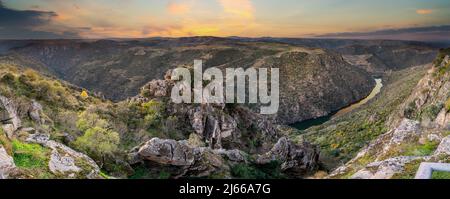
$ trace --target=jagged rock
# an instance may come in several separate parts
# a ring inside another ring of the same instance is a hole
[[[401,123],[393,132],[392,138],[391,139],[391,143],[394,144],[399,144],[403,142],[406,139],[412,136],[416,136],[420,133],[419,128],[419,122],[413,120],[405,119],[401,122]]]
[[[443,128],[450,129],[450,113],[447,112],[446,108],[443,108],[440,112],[436,118],[435,122],[441,127]]]
[[[71,157],[67,155],[62,156],[57,150],[52,150],[51,156],[48,165],[51,172],[56,174],[59,173],[72,173],[68,175],[70,175],[73,173],[77,173],[81,171],[81,170],[82,169],[77,166],[76,166],[74,158]]]
[[[4,124],[3,125],[3,129],[6,133],[9,138],[12,138],[13,134],[22,126],[20,117],[19,117],[17,104],[16,104],[10,99],[1,95],[0,96],[0,109],[5,109],[8,116],[8,123]]]
[[[256,162],[259,164],[267,164],[273,161],[281,161],[281,168],[283,171],[296,173],[301,175],[307,173],[314,171],[318,166],[319,160],[319,153],[317,147],[312,146],[306,143],[302,145],[297,145],[285,137],[281,137],[278,141],[273,147],[270,151],[265,154],[259,156]]]
[[[183,177],[206,177],[216,173],[225,173],[229,172],[229,163],[247,162],[244,152],[237,150],[228,150],[222,149],[214,150],[208,147],[193,147],[189,145],[187,141],[178,141],[166,139],[154,138],[131,151],[129,155],[129,164],[135,164],[145,162],[155,163],[159,166],[174,169],[172,177],[176,178]]]
[[[12,157],[8,155],[5,149],[0,144],[0,179],[7,179],[9,176],[16,168],[15,164]]]
[[[41,114],[43,110],[42,105],[37,102],[33,100],[29,109],[28,112],[30,118],[39,125],[44,123],[43,119],[41,118]]]
[[[139,156],[146,160],[152,161],[160,164],[180,166],[188,166],[194,164],[194,156],[193,149],[186,144],[185,143],[173,140],[165,140],[157,138],[154,138],[147,142],[140,148],[138,152]]]
[[[219,150],[214,150],[214,153],[224,156],[228,160],[234,162],[247,162],[247,158],[245,156],[244,152],[241,151],[237,149],[231,150],[217,149]]]
[[[26,140],[27,142],[36,143],[40,144],[52,150],[52,151],[49,163],[49,168],[52,173],[60,175],[62,174],[68,178],[74,174],[78,175],[84,175],[81,177],[92,179],[102,178],[100,175],[100,169],[98,165],[91,158],[84,154],[76,151],[69,147],[65,145],[49,139],[51,137],[47,134],[31,134]]]
[[[222,148],[222,140],[226,138],[230,138],[238,135],[234,135],[237,133],[237,123],[235,119],[229,115],[218,110],[210,104],[205,106],[199,107],[192,110],[190,114],[190,118],[191,124],[196,133],[208,143],[211,148],[219,149]]]
[[[154,80],[152,81],[151,81],[144,86],[143,86],[141,90],[145,97],[165,97],[168,95],[170,87],[168,81],[164,80]]]
[[[408,163],[415,160],[420,159],[420,157],[416,157],[402,156],[403,157],[398,157],[392,158],[385,160],[371,163],[367,165],[364,169],[360,170],[350,177],[353,179],[388,179],[392,178],[395,174],[400,173],[404,170],[404,166]]]
[[[443,154],[448,155],[450,155],[450,136],[446,136],[448,137],[443,138],[441,142],[438,147],[434,153],[435,157],[437,155]]]

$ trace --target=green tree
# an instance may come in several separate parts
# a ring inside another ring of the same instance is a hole
[[[104,163],[104,159],[106,155],[112,155],[116,151],[117,151],[120,140],[119,134],[117,132],[99,127],[94,127],[86,130],[85,134],[77,139],[74,144],[77,148],[85,152],[93,157],[96,157],[102,160],[102,164]]]

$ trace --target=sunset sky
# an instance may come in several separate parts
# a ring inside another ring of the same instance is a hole
[[[280,37],[308,37],[322,35],[340,36],[335,33],[354,33],[390,30],[385,34],[392,34],[392,30],[405,29],[407,35],[413,32],[417,33],[417,27],[426,27],[418,30],[427,31],[425,36],[429,34],[439,37],[444,37],[450,33],[450,0],[272,0],[122,0],[0,0],[0,39],[23,38],[125,38],[161,36],[168,37],[195,36],[234,36],[257,37],[265,36]]]

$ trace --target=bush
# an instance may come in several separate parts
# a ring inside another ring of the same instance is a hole
[[[118,145],[120,141],[120,138],[118,133],[111,130],[106,129],[99,127],[94,127],[86,130],[85,134],[77,139],[74,143],[74,146],[78,149],[94,157],[100,158],[103,160],[106,155],[111,155],[117,151]]]
[[[242,164],[237,164],[231,167],[231,175],[234,177],[244,179],[273,179],[284,178],[285,176],[281,173],[280,164],[278,161],[272,161],[272,162],[266,165],[257,165],[259,166],[246,164],[240,163]]]
[[[77,128],[81,131],[84,132],[91,128],[95,127],[104,128],[108,128],[108,122],[100,117],[99,115],[95,113],[91,113],[88,111],[84,111],[80,113],[78,117],[79,118],[76,123]]]

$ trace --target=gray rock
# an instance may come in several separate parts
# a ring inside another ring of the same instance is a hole
[[[31,134],[26,140],[27,142],[36,143],[40,144],[52,150],[52,152],[49,163],[49,170],[55,174],[62,174],[69,178],[72,174],[77,173],[89,173],[83,177],[91,179],[102,178],[99,174],[100,174],[100,169],[96,162],[86,155],[82,153],[76,151],[69,147],[65,145],[49,139],[51,137],[47,134]],[[77,162],[83,162],[83,166],[77,164]]]
[[[5,124],[3,124],[3,128],[9,138],[11,138],[18,129],[21,128],[22,124],[21,120],[18,113],[18,106],[12,100],[0,95],[0,109],[2,109],[6,110],[6,111],[8,118],[9,123]]]
[[[43,119],[41,117],[41,113],[43,112],[43,108],[42,105],[37,102],[33,100],[30,107],[28,111],[29,117],[35,122],[40,125],[44,123]]]
[[[450,155],[450,136],[448,136],[444,138],[441,141],[441,142],[438,147],[434,153],[434,156],[441,155],[441,154]]]
[[[273,161],[278,161],[282,162],[281,167],[283,171],[296,173],[300,175],[314,171],[318,168],[319,158],[319,153],[317,147],[312,146],[306,143],[302,145],[297,145],[285,137],[281,137],[278,141],[268,153],[258,156],[256,163],[261,164],[267,164]]]
[[[9,176],[16,168],[15,164],[12,157],[8,155],[5,149],[0,144],[0,179],[7,179]]]
[[[151,81],[142,87],[142,90],[141,88],[142,93],[145,93],[145,97],[155,98],[158,97],[165,97],[168,95],[170,87],[170,84],[165,80],[154,80],[152,81]]]
[[[217,149],[219,150],[214,150],[214,153],[224,156],[227,160],[234,162],[247,162],[247,158],[245,157],[245,153],[237,149],[231,150]]]
[[[56,174],[59,173],[65,174],[67,173],[71,173],[67,175],[70,177],[74,174],[79,172],[83,169],[75,165],[75,161],[74,158],[66,154],[64,155],[60,154],[57,150],[52,150],[51,156],[48,165],[51,172]]]
[[[180,166],[188,166],[194,164],[194,158],[193,149],[188,146],[187,144],[173,140],[165,140],[157,138],[154,138],[147,142],[140,148],[138,152],[139,156],[146,160],[152,161],[160,164]]]

